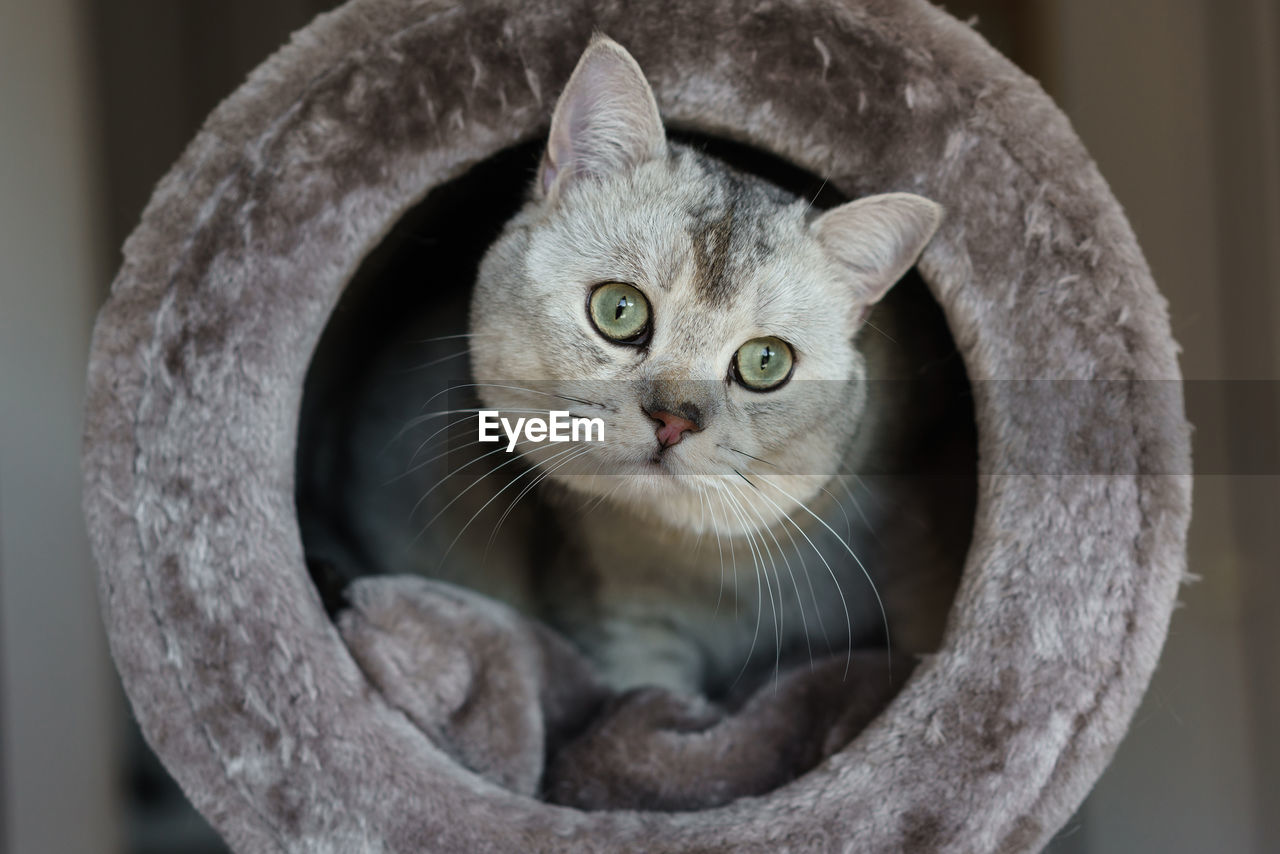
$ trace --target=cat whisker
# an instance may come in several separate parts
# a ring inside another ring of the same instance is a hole
[[[749,518],[745,518],[750,505],[743,495],[740,487],[735,484],[727,484],[732,488],[738,499],[737,503],[743,513],[749,536],[759,536],[760,545],[767,554],[774,572],[774,579],[777,583],[777,605],[774,604],[774,592],[766,567],[765,572],[766,589],[769,594],[775,632],[775,690],[777,689],[780,667],[780,652],[785,610],[783,604],[780,578],[775,560],[767,542]]]
[[[578,511],[581,516],[591,513],[602,504],[612,498],[628,481],[627,477],[616,476],[616,481],[613,487],[606,492],[600,494],[583,502]],[[601,457],[592,475],[593,478],[599,475],[601,469],[612,461],[606,457]]]
[[[817,199],[828,184],[829,180],[828,178],[824,178],[820,186],[806,206],[804,213],[807,214],[809,210],[811,210]]]
[[[757,538],[759,546],[769,559],[769,565],[773,571],[773,584],[770,580],[766,567],[765,579],[771,602],[771,608],[776,597],[776,607],[774,611],[775,645],[775,688],[780,662],[781,638],[784,633],[785,611],[782,599],[782,588],[777,564],[773,552],[760,529],[755,527],[751,520],[747,518],[750,533]],[[744,516],[750,511],[750,502],[741,494],[741,487],[735,488]]]
[[[693,547],[694,553],[700,555],[703,539],[705,532],[706,508],[701,491],[698,492],[700,513],[699,522],[697,526],[697,538]],[[689,476],[681,475],[681,477],[686,479],[700,490],[700,486]]]
[[[739,591],[736,556],[736,549],[731,532],[727,532],[726,537],[729,541],[734,594],[734,618],[737,619],[739,615]],[[714,496],[719,500],[727,527],[729,520],[725,501],[720,487],[716,487],[709,492],[709,496]]]
[[[807,542],[822,562],[830,575],[840,598],[846,621],[847,650],[846,659],[845,678],[851,665],[852,649],[852,622],[845,597],[837,576],[822,552],[798,523],[767,495],[762,491],[756,493],[775,507],[785,520],[790,522]]]
[[[871,328],[892,343],[896,345],[899,343],[887,333],[878,327],[867,318],[863,320],[863,324]]]
[[[626,482],[624,479],[620,479],[611,490],[597,499],[590,509],[593,510],[601,504],[613,498]]]
[[[409,343],[418,344],[422,344],[431,343],[448,340],[467,339],[484,335],[490,333],[476,332],[471,332],[430,337],[423,339],[414,339]]]
[[[438,417],[465,413],[474,415],[483,410],[489,411],[484,407],[467,407],[458,409],[438,410],[416,416],[408,421],[384,446],[381,453],[385,453],[401,439],[412,429]],[[548,410],[530,409],[502,409],[501,412],[516,413],[545,414]]]
[[[459,419],[451,424],[446,425],[427,437],[414,450],[409,462],[413,462],[422,451],[434,438],[448,430],[462,424],[463,419]],[[509,415],[549,415],[549,410],[483,410],[487,412],[497,412],[498,416]],[[476,410],[467,415],[467,419],[479,416],[481,410]],[[454,412],[464,412],[467,410],[454,410]]]
[[[718,614],[724,592],[724,557],[719,528],[710,497],[707,493],[705,486],[698,484],[698,488],[702,497],[705,501],[711,519],[713,531],[715,533],[719,560],[719,579],[717,601],[713,614]]]
[[[568,415],[572,418],[586,419],[591,417],[589,415],[581,412],[570,411],[568,411]],[[601,419],[602,424],[604,419]]]
[[[427,447],[432,444],[434,439],[442,433],[460,426],[467,419],[463,418],[449,423],[430,434],[415,450],[408,461],[409,469],[389,482],[393,482],[419,469],[432,461],[448,454],[453,450],[459,450],[460,448],[453,449],[421,463],[415,465],[415,461],[420,453]],[[518,412],[534,414],[541,414],[543,410],[502,410],[502,412]],[[460,447],[469,447],[479,442],[476,441]],[[477,415],[473,411],[467,418]],[[458,410],[454,412],[465,412],[465,410]]]
[[[749,508],[759,522],[761,530],[770,537],[782,558],[785,568],[792,583],[797,605],[799,609],[805,641],[809,656],[811,669],[813,665],[813,652],[804,604],[793,569],[785,551],[772,529],[772,525],[768,523],[754,503],[746,501],[744,497],[744,505]],[[783,596],[783,590],[775,561],[774,566],[776,579],[778,583],[779,610],[785,614],[785,609],[782,602]],[[775,662],[775,682],[777,675],[777,662]],[[740,474],[744,480],[750,481]],[[736,487],[740,492],[742,487]],[[792,538],[793,547],[796,546]],[[783,526],[784,532],[787,527]]]
[[[858,498],[850,488],[845,477],[841,477],[836,479],[838,480],[845,493],[853,503],[856,512],[862,521],[864,528],[878,543],[882,543],[879,533],[872,524],[868,516],[864,511]]]
[[[621,487],[625,481],[620,480],[607,492],[599,495],[584,502],[579,512],[584,515],[590,514],[602,504],[614,496]],[[602,459],[600,466],[603,466],[604,462]]]
[[[463,421],[473,417],[478,417],[480,410],[478,409],[468,413],[466,419],[459,419],[435,431],[418,445],[409,461],[411,465],[422,450],[428,446],[436,436],[445,431],[461,425]],[[547,414],[548,410],[530,409],[502,409],[485,411],[497,411],[500,415],[511,414],[518,414],[541,415]],[[453,413],[467,412],[467,410],[454,410]]]
[[[737,685],[747,670],[754,652],[758,639],[763,610],[763,598],[761,594],[760,568],[753,542],[748,538],[748,545],[756,577],[757,594],[756,605],[756,619],[751,644],[746,654],[742,667],[731,684],[731,688]],[[742,520],[736,509],[731,506],[728,501],[724,501],[724,506],[738,517],[741,526]],[[721,496],[722,500],[729,497],[722,493]]]
[[[861,506],[859,501],[850,488],[846,479],[842,477],[837,479],[845,493],[851,500],[866,529],[874,536],[878,536],[877,535]]]
[[[761,532],[768,533],[767,528],[757,529],[753,527],[753,531],[758,538],[766,553],[773,571],[773,584],[770,588],[771,601],[776,595],[777,604],[775,614],[775,692],[777,689],[780,672],[781,639],[785,633],[785,606],[783,600],[783,590],[777,563],[772,550]],[[737,487],[744,513],[752,511],[751,504],[741,493],[741,488]],[[766,572],[766,583],[768,583],[768,576]],[[774,543],[778,544],[775,537]]]
[[[852,475],[856,484],[864,489],[877,507],[884,507],[880,496],[868,486],[864,478],[856,474]]]
[[[450,430],[463,426],[463,422],[476,415],[474,413],[466,417],[450,423],[434,431],[416,447],[408,462],[408,467],[406,474],[417,470],[442,456],[448,455],[449,451],[431,458],[420,463],[416,463],[418,455],[428,447],[434,444],[437,436]],[[478,444],[479,439],[471,444]],[[450,437],[446,437],[447,442]]]
[[[786,553],[773,531],[760,512],[752,503],[747,505],[760,521],[761,527],[770,537],[783,559],[784,565],[792,582],[801,619],[804,636],[809,656],[811,670],[813,666],[813,653],[803,600],[793,571]],[[779,580],[779,598],[781,601],[781,585]]]
[[[848,543],[843,541],[829,524],[804,504],[778,485],[771,482],[767,479],[763,479],[767,485],[779,491],[823,526],[837,539],[853,559],[867,580],[876,599],[882,618],[886,644],[886,654],[891,668],[892,657],[891,640],[886,610],[879,592],[869,572]],[[849,668],[846,664],[846,676]]]
[[[474,520],[494,501],[521,478],[531,471],[537,471],[538,467],[534,466],[512,478],[477,510],[459,530],[441,557],[437,565],[439,567],[443,567],[445,561],[453,548]],[[572,453],[571,460],[588,452],[588,448],[572,446],[553,455],[546,460],[542,461],[541,466]],[[562,461],[556,468],[563,464],[568,461]]]
[[[492,530],[487,542],[482,558],[482,562],[487,562],[488,555],[500,529],[503,524],[519,502],[525,495],[559,468],[563,468],[563,463],[550,468],[542,468],[537,476],[522,489],[507,507]],[[573,457],[563,462],[570,462],[578,457]]]
[[[414,542],[424,534],[448,509],[468,492],[483,481],[487,477],[495,473],[500,469],[519,461],[529,462],[521,455],[512,455],[512,458],[492,468],[475,479],[466,488],[455,494],[422,528],[414,538]],[[415,506],[415,511],[430,493],[447,479],[468,465],[491,455],[506,450],[503,448],[499,448],[462,466],[439,481],[428,490],[427,494],[422,497]],[[510,481],[508,485],[534,469],[532,467],[519,473]],[[553,455],[552,459],[574,449],[570,448]],[[438,565],[443,565],[443,558]],[[484,505],[488,507],[488,502]]]
[[[734,598],[734,616],[737,620],[740,610],[740,590],[737,571],[736,550],[734,543],[734,538],[730,534],[729,543],[730,541],[731,558],[733,562]],[[719,495],[721,502],[721,508],[725,513],[725,518],[727,524],[728,522],[727,503],[724,499],[724,495],[722,491]]]
[[[402,473],[383,482],[381,486],[389,486],[411,475],[415,472],[438,460],[471,447],[482,444],[478,439],[457,446],[435,455],[409,467]]]
[[[466,462],[447,473],[433,484],[426,491],[415,503],[410,512],[410,519],[436,489],[443,485],[446,481],[460,473],[464,469],[498,453],[504,452],[505,448],[500,446],[489,452]],[[455,502],[464,494],[479,483],[489,474],[516,461],[520,457],[513,455],[512,459],[497,466],[482,474],[461,492],[455,495],[424,527],[423,532],[428,527]]]
[[[772,467],[777,468],[775,464],[736,448],[722,444],[717,443],[718,447],[725,449]]]
[[[416,541],[430,526],[458,500],[487,477],[500,469],[519,461],[524,460],[525,454],[510,454],[511,458],[505,462],[501,463],[478,477],[469,485],[459,492],[434,515],[419,532],[412,542]],[[492,451],[471,460],[449,473],[432,485],[416,503],[411,511],[411,516],[422,504],[430,494],[447,480],[474,463],[499,453],[506,452],[506,448],[501,445]]]
[[[514,385],[491,383],[470,383],[457,385],[444,389],[431,396],[423,405],[423,409],[437,397],[448,392],[471,388],[494,388],[540,395],[567,400],[604,409],[613,412],[614,408],[602,403],[572,396]]]
[[[474,416],[479,410],[475,408],[463,408],[452,410],[443,410],[416,416],[408,420],[383,446],[379,452],[380,455],[385,455],[402,439],[413,429],[437,417],[466,413]],[[450,422],[443,430],[455,426],[461,422]]]
[[[772,592],[762,555],[757,546],[752,528],[741,509],[741,505],[733,494],[726,493],[725,497],[729,500],[729,508],[737,518],[741,527],[747,538],[747,543],[752,555],[754,569],[756,573],[757,591],[757,618],[751,646],[748,651],[742,667],[731,685],[735,687],[749,667],[758,639],[759,629],[763,611],[762,575],[768,592],[775,630],[777,632],[778,618]],[[724,488],[728,490],[730,485],[726,484]]]
[[[455,353],[430,360],[424,363],[403,369],[400,373],[411,373],[429,368],[460,357],[467,355],[471,352],[469,348]]]
[[[775,517],[781,523],[781,528],[788,537],[791,543],[793,551],[801,565],[801,573],[805,580],[807,585],[827,651],[829,654],[834,652],[828,632],[825,627],[821,606],[817,598],[815,589],[807,567],[803,551],[799,546],[790,530],[786,525],[781,509],[773,505]],[[799,600],[799,592],[796,596]]]
[[[602,495],[593,496],[589,496],[579,504],[576,512],[581,515],[587,512],[589,507],[594,508],[601,499]],[[606,461],[602,458],[598,462],[596,467],[591,476],[593,479],[598,476]]]
[[[824,486],[819,489],[830,497],[839,509],[846,523],[847,540],[851,542],[853,538],[851,521],[844,506],[834,494]]]

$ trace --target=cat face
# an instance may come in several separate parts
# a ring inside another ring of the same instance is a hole
[[[485,407],[529,413],[559,409],[604,422],[604,442],[569,446],[521,443],[517,449],[549,476],[577,491],[627,504],[640,513],[688,530],[712,527],[705,509],[705,490],[751,489],[744,474],[770,491],[750,502],[714,523],[720,530],[755,528],[811,499],[838,469],[864,411],[866,365],[854,341],[867,311],[911,264],[938,224],[940,208],[923,198],[901,194],[872,197],[817,215],[803,200],[665,138],[652,93],[635,61],[617,44],[600,37],[587,49],[558,104],[532,200],[510,223],[482,262],[472,303],[472,365]]]

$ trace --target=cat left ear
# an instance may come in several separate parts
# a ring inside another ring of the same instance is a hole
[[[666,140],[654,95],[638,63],[620,44],[604,36],[597,34],[584,52],[556,106],[537,185],[542,196],[549,197],[572,181],[588,176],[603,176],[626,170],[648,160],[665,156]]]
[[[815,220],[811,227],[829,256],[846,268],[854,278],[859,301],[869,306],[879,301],[896,282],[909,270],[934,234],[942,219],[943,209],[939,204],[920,196],[906,193],[892,193],[859,199],[828,211]]]

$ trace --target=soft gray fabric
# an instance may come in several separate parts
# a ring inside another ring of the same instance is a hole
[[[791,780],[848,743],[888,701],[910,670],[910,664],[873,652],[834,656],[718,705],[653,688],[610,698],[584,659],[565,640],[485,597],[442,583],[407,577],[362,579],[348,593],[352,607],[340,615],[341,634],[372,684],[459,763],[508,789],[587,809],[628,808],[687,810],[721,805],[742,796],[764,794]]]
[[[658,0],[638,10],[621,2],[356,0],[305,29],[218,109],[159,188],[125,251],[126,260],[94,332],[85,456],[86,514],[101,569],[104,616],[114,656],[143,732],[197,806],[238,851],[424,851],[695,850],[1024,851],[1041,847],[1081,801],[1120,741],[1156,663],[1182,572],[1190,493],[1188,434],[1176,385],[1139,382],[1179,378],[1165,310],[1126,220],[1066,121],[1037,87],[965,27],[922,0]],[[689,791],[693,807],[770,785],[794,758],[776,736],[788,713],[829,731],[801,746],[810,760],[838,746],[842,717],[822,710],[802,676],[726,718],[646,694],[606,701],[579,660],[552,636],[469,594],[400,580],[362,586],[342,637],[325,615],[303,563],[292,492],[295,435],[304,371],[331,307],[363,256],[426,191],[500,149],[537,135],[593,27],[623,42],[650,76],[668,123],[746,141],[824,176],[848,196],[905,189],[942,201],[949,215],[919,266],[945,313],[975,386],[982,470],[974,542],[942,650],[918,667],[883,715],[806,775],[770,793],[703,810],[581,811],[532,798],[544,749],[591,715],[592,749],[561,749],[544,781],[560,799],[589,805],[646,787],[662,806]],[[1106,417],[1069,403],[1029,407],[985,381],[1013,378],[1106,379]],[[748,785],[707,794],[698,744],[670,745],[700,728],[735,752],[758,724],[761,740],[739,766]],[[648,739],[671,768],[635,768],[634,739]],[[1046,455],[1071,476],[1024,473]]]

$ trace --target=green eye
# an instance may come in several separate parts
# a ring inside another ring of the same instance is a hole
[[[753,339],[741,346],[735,355],[734,362],[736,377],[743,386],[755,391],[766,391],[778,387],[789,379],[794,363],[793,353],[789,345],[780,339],[772,336]]]
[[[631,344],[640,344],[646,338],[650,323],[650,312],[647,300],[637,288],[621,282],[610,282],[598,286],[591,293],[588,304],[589,314],[594,325],[601,334],[612,341]]]

